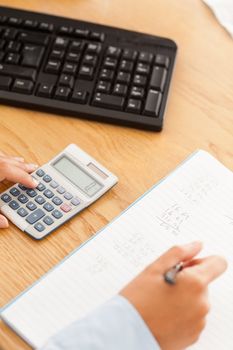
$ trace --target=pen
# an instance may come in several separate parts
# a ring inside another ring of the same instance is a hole
[[[174,285],[176,282],[176,277],[177,273],[183,269],[183,264],[184,266],[183,262],[181,262],[177,264],[169,270],[164,274],[164,279],[166,283]]]

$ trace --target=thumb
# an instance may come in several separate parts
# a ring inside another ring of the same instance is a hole
[[[181,262],[183,262],[188,261],[192,259],[201,251],[202,247],[202,243],[198,241],[180,246],[175,246],[171,248],[161,256],[160,256],[154,264],[158,267],[164,272]]]
[[[7,228],[9,226],[8,221],[3,215],[0,215],[0,228]]]

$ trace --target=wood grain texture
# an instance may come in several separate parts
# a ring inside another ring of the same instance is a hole
[[[0,308],[35,281],[64,257],[112,219],[146,190],[170,171],[181,161],[197,148],[206,149],[233,170],[233,40],[217,22],[210,10],[199,0],[143,0],[66,0],[61,1],[51,0],[30,1],[26,0],[0,0],[1,5],[10,6],[60,15],[106,24],[172,38],[177,42],[179,49],[167,110],[164,129],[161,133],[148,132],[32,111],[4,106],[0,106],[0,149],[11,155],[23,155],[27,161],[42,164],[46,162],[68,144],[72,142],[76,143],[119,176],[119,184],[89,208],[42,241],[38,243],[22,233],[12,225],[8,229],[0,231]],[[30,349],[30,348],[0,321],[0,350]]]

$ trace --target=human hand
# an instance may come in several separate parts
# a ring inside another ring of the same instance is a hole
[[[19,182],[20,183],[26,187],[31,188],[35,188],[38,184],[38,182],[29,174],[32,172],[36,170],[37,166],[38,165],[25,163],[23,158],[21,157],[14,157],[6,156],[4,153],[0,152],[0,181],[7,180],[11,181],[15,183]],[[0,228],[4,228],[8,227],[8,220],[2,215],[0,215]]]
[[[162,350],[182,350],[193,343],[197,341],[201,332],[205,326],[205,318],[210,308],[207,292],[209,283],[222,274],[227,269],[227,263],[223,258],[216,256],[212,256],[201,259],[192,259],[202,250],[202,245],[199,241],[182,246],[173,247],[169,250],[147,268],[120,292],[138,311],[160,345]],[[176,285],[170,285],[164,281],[164,273],[181,261],[183,261],[185,265],[184,269],[176,275]]]

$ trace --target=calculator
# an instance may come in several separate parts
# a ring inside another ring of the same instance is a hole
[[[41,239],[53,231],[99,198],[118,181],[117,177],[104,167],[87,153],[74,144],[70,144],[60,153],[47,163],[31,174],[40,183],[35,189],[30,189],[20,184],[14,185],[6,191],[0,195],[0,211],[21,230],[36,239]]]

